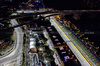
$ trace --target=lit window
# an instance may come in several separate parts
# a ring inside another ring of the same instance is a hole
[[[61,50],[64,50],[64,48],[62,47],[58,48]]]

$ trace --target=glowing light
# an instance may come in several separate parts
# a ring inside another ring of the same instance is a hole
[[[40,1],[35,1],[35,3],[40,3]]]
[[[69,56],[66,56],[64,58],[66,62],[69,58]]]
[[[44,3],[43,5],[43,9],[45,7]]]

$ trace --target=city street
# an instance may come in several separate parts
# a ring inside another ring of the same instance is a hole
[[[99,42],[100,34],[100,21],[99,23],[100,15],[100,2],[99,0],[93,1],[95,0],[80,0],[82,1],[76,0],[61,0],[63,1],[57,0],[10,0],[0,0],[0,66],[100,66],[100,40]]]

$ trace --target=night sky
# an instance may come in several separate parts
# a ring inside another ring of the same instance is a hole
[[[44,3],[46,7],[51,8],[63,10],[64,9],[70,9],[68,10],[73,9],[82,9],[83,8],[81,4],[83,2],[80,0],[43,0]],[[15,4],[19,2],[27,2],[29,0],[12,0],[16,3]]]
[[[83,8],[78,5],[82,5],[80,3],[81,0],[44,0],[44,5],[45,3],[46,7],[51,7],[57,9],[62,9],[60,10],[65,9],[79,9]]]
[[[96,0],[42,0],[46,6],[47,7],[56,9],[65,10],[80,10],[93,9],[93,10],[96,9],[100,9],[99,5],[100,7],[100,1],[98,0],[94,1]],[[16,3],[16,5],[22,2],[26,2],[29,0],[12,0],[15,5]],[[1,1],[6,1],[4,0],[0,0]]]

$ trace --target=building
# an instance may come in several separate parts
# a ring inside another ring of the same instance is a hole
[[[36,45],[36,39],[34,38],[30,38],[30,47],[29,47],[32,52],[37,52]]]

